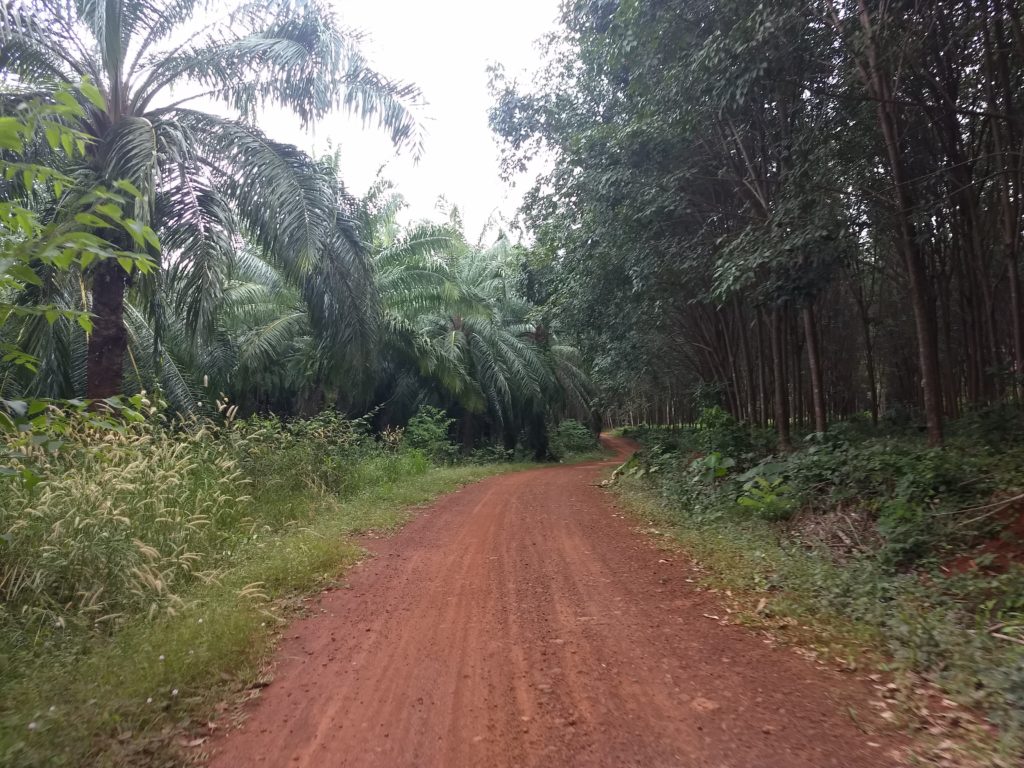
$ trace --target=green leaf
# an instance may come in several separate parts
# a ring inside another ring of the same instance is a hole
[[[110,224],[97,216],[89,213],[80,213],[75,215],[75,220],[81,225],[93,227],[106,228],[110,226]]]
[[[53,94],[56,101],[64,106],[75,110],[80,109],[80,106],[72,94],[65,90],[58,90]]]
[[[29,285],[42,286],[43,284],[41,278],[26,264],[18,263],[9,266],[6,271],[6,274],[23,284]]]
[[[122,217],[122,211],[116,204],[110,203],[106,203],[95,206],[96,211],[108,217],[114,221],[121,221]]]
[[[28,468],[23,468],[21,471],[21,477],[27,489],[30,490],[40,483],[42,479],[37,473]]]
[[[24,151],[24,142],[23,138],[25,129],[24,123],[19,119],[15,117],[0,117],[0,148],[20,153]]]
[[[51,149],[57,149],[60,144],[61,133],[59,128],[54,125],[46,126],[45,133],[46,140]]]
[[[142,194],[134,184],[127,180],[122,179],[115,182],[114,185],[117,188],[127,192],[137,198],[142,198]]]
[[[151,247],[158,251],[161,249],[161,245],[157,235],[153,229],[147,226],[143,228],[142,233],[145,239]]]
[[[104,111],[106,110],[106,104],[101,92],[89,78],[84,78],[79,85],[80,92],[98,109]]]

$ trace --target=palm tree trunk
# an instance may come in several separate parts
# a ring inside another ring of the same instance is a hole
[[[463,451],[468,454],[473,450],[474,444],[474,438],[475,432],[473,414],[467,409],[463,415],[462,430],[462,443]]]
[[[123,320],[124,302],[128,276],[124,269],[114,260],[109,259],[97,264],[92,281],[92,303],[93,327],[88,343],[87,362],[87,397],[91,399],[101,399],[121,394],[123,390],[123,370],[125,354],[127,349],[127,334]]]

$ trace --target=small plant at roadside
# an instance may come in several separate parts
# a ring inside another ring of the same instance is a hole
[[[411,448],[421,451],[434,461],[441,463],[453,462],[458,454],[458,448],[449,437],[451,427],[455,420],[450,418],[444,410],[424,404],[409,421],[404,432],[405,443]]]
[[[705,482],[712,483],[725,478],[731,468],[735,467],[735,460],[718,452],[714,451],[702,457],[693,460],[690,466],[692,471]]]
[[[594,432],[578,421],[573,419],[567,419],[562,421],[551,430],[549,438],[549,449],[552,456],[556,459],[564,459],[573,455],[587,453],[597,450],[598,442]]]
[[[791,490],[781,478],[769,479],[761,474],[743,484],[743,491],[736,501],[740,506],[755,512],[762,517],[769,520],[780,520],[788,518],[796,508],[796,503],[791,494]]]
[[[641,489],[668,525],[674,523],[687,548],[733,590],[773,591],[772,612],[835,632],[839,643],[849,631],[885,654],[894,670],[926,677],[962,703],[984,710],[999,727],[1005,750],[1024,746],[1024,656],[1023,567],[1015,564],[1024,542],[1013,538],[1024,479],[1024,459],[1012,439],[996,451],[986,444],[1000,433],[998,419],[972,413],[950,428],[956,438],[943,450],[929,449],[917,438],[887,427],[875,432],[861,423],[803,441],[796,450],[778,457],[766,447],[754,452],[747,470],[740,473],[733,458],[717,450],[693,457],[713,441],[721,445],[728,420],[711,413],[705,425],[710,430],[644,427],[631,432],[645,447],[615,475],[628,488]],[[1020,415],[1007,413],[1004,421],[1014,424]]]

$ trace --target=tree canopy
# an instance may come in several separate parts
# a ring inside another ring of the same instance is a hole
[[[558,273],[555,305],[565,326],[580,334],[610,411],[659,420],[683,418],[697,402],[717,402],[748,422],[773,423],[786,445],[792,418],[823,432],[831,418],[908,409],[922,413],[932,443],[942,442],[942,422],[974,404],[1021,396],[1023,359],[1019,278],[1021,217],[1020,126],[1024,45],[1015,2],[864,3],[856,2],[599,0],[564,3],[561,29],[547,40],[545,62],[531,83],[520,84],[494,71],[492,125],[502,139],[509,174],[541,155],[553,165],[527,196],[522,218],[537,237],[537,249]]]

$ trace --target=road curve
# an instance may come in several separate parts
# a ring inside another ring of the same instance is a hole
[[[686,559],[657,549],[596,485],[609,462],[548,467],[491,478],[445,497],[423,511],[397,535],[368,543],[375,555],[350,573],[349,587],[324,594],[316,614],[291,625],[277,652],[272,684],[250,705],[243,726],[215,740],[210,768],[335,768],[341,766],[413,768],[606,766],[648,768],[880,768],[894,765],[889,739],[860,731],[866,719],[868,691],[850,676],[819,667],[789,651],[771,647],[750,631],[708,618],[722,612],[710,596],[694,588]],[[606,440],[622,455],[630,449],[624,440]]]

